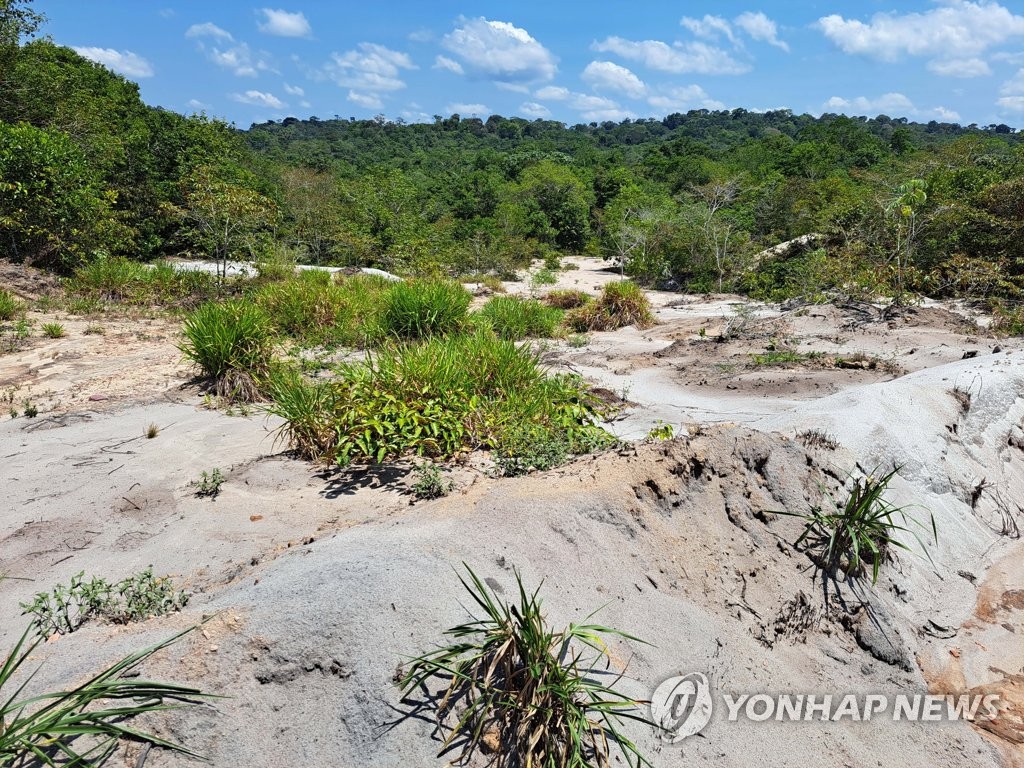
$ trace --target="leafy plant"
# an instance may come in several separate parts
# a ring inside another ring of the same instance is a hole
[[[169,577],[155,577],[150,567],[113,584],[100,577],[93,577],[86,582],[84,571],[73,577],[68,585],[58,584],[49,592],[37,593],[32,602],[20,604],[24,613],[33,617],[32,625],[40,635],[47,637],[55,633],[66,634],[73,632],[92,618],[103,618],[118,623],[126,623],[178,611],[188,603],[188,595],[183,591],[175,590]]]
[[[269,320],[262,310],[248,302],[234,300],[222,303],[211,302],[203,305],[186,318],[183,329],[185,340],[179,347],[183,354],[200,368],[209,382],[212,393],[228,400],[254,401],[259,397],[261,382],[268,372],[273,343]]]
[[[651,440],[669,440],[673,438],[675,433],[674,426],[659,419],[655,423],[649,431],[647,437]]]
[[[199,479],[191,483],[196,489],[195,496],[214,498],[219,494],[222,487],[226,480],[219,468],[215,468],[209,472],[202,471]]]
[[[64,337],[66,334],[65,327],[59,323],[53,322],[44,324],[40,327],[43,333],[47,338],[56,339]]]
[[[830,511],[817,507],[807,512],[778,512],[784,515],[796,516],[805,520],[804,530],[793,545],[798,546],[807,540],[811,546],[821,550],[820,565],[833,575],[841,571],[852,576],[861,575],[865,561],[871,564],[872,571],[872,584],[876,583],[880,566],[889,549],[894,546],[909,551],[910,547],[897,538],[897,534],[910,534],[927,556],[927,549],[917,531],[930,532],[932,540],[937,544],[937,529],[933,514],[928,514],[930,526],[926,526],[907,512],[908,507],[896,507],[882,497],[889,483],[898,471],[898,467],[882,477],[869,476],[855,479],[852,489],[842,506],[826,491],[825,496],[831,506]]]
[[[454,489],[454,484],[451,480],[444,477],[439,467],[431,462],[423,462],[417,469],[417,479],[412,487],[412,491],[416,498],[423,500],[429,500],[446,496]]]
[[[530,279],[530,284],[531,288],[536,289],[543,286],[554,285],[557,283],[557,275],[555,271],[546,266],[534,272]]]
[[[31,401],[26,399],[23,404],[23,415],[27,418],[35,418],[38,414],[38,408]]]
[[[0,668],[0,766],[40,765],[97,768],[111,756],[122,739],[145,742],[196,758],[200,756],[182,745],[161,738],[131,726],[130,721],[135,716],[197,704],[197,699],[210,697],[196,688],[170,683],[154,682],[139,678],[136,670],[142,663],[192,630],[186,630],[164,641],[127,656],[73,689],[22,697],[31,675],[22,672],[44,637],[30,640],[32,627],[24,632]]]
[[[483,581],[467,566],[468,579],[459,578],[483,616],[446,630],[451,644],[414,659],[399,685],[406,697],[436,676],[450,681],[436,708],[439,722],[450,729],[441,754],[458,738],[465,742],[457,763],[469,764],[475,752],[485,744],[497,753],[494,762],[507,768],[530,766],[541,768],[609,768],[614,744],[629,766],[651,765],[621,729],[624,719],[651,724],[636,711],[640,703],[614,689],[621,677],[610,672],[611,658],[606,638],[616,637],[643,642],[625,632],[590,623],[574,624],[554,632],[544,618],[539,591],[528,593],[517,570],[518,604],[511,605],[491,593]],[[456,717],[456,705],[465,707]],[[600,680],[613,677],[607,684]]]

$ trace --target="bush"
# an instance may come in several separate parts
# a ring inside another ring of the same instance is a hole
[[[566,310],[572,309],[584,306],[590,303],[594,299],[590,295],[582,291],[570,289],[564,290],[553,290],[546,294],[543,298],[544,303],[551,307]]]
[[[266,408],[287,420],[280,433],[307,459],[331,458],[343,465],[353,462],[379,462],[406,454],[446,458],[462,450],[484,447],[514,454],[521,443],[513,438],[520,425],[529,424],[540,434],[556,435],[565,442],[566,454],[578,453],[609,444],[611,438],[594,423],[602,408],[578,377],[545,374],[536,355],[484,329],[473,334],[435,337],[418,344],[391,344],[367,356],[365,362],[341,364],[335,381],[315,383],[304,380],[295,373],[272,377],[271,392],[275,401]]]
[[[511,296],[498,296],[490,299],[478,314],[500,338],[514,341],[529,337],[538,338],[551,338],[556,334],[562,318],[562,311],[549,307],[534,299],[523,299]]]
[[[251,303],[239,300],[234,300],[222,303],[211,302],[203,305],[186,318],[183,330],[186,339],[179,347],[185,356],[200,368],[215,395],[231,400],[252,401],[259,397],[260,385],[268,375],[273,344],[270,322],[262,310]]]
[[[461,741],[462,751],[455,762],[463,765],[492,733],[502,754],[494,763],[503,766],[602,768],[612,765],[610,750],[615,744],[628,766],[651,765],[619,728],[623,718],[649,722],[635,711],[639,703],[599,681],[607,676],[612,657],[607,638],[616,637],[644,642],[617,630],[594,624],[573,624],[557,632],[548,628],[538,591],[528,592],[516,570],[518,604],[509,605],[466,566],[469,579],[459,578],[483,616],[446,630],[453,643],[416,658],[400,682],[404,694],[419,690],[435,677],[445,680],[447,691],[436,699],[439,725],[453,715],[451,703],[459,702],[461,708],[444,744]],[[584,653],[595,652],[589,660]]]
[[[566,316],[566,324],[576,332],[599,331],[608,331],[632,325],[639,329],[650,328],[655,322],[649,301],[641,288],[631,281],[616,281],[606,285],[597,301],[570,311]]]
[[[465,326],[471,295],[460,284],[451,281],[430,279],[395,283],[386,295],[380,321],[380,330],[382,335],[405,339],[417,339],[439,334],[451,333],[461,330]]]
[[[10,292],[5,289],[0,289],[0,321],[9,321],[13,319],[24,311],[24,304],[20,301]]]

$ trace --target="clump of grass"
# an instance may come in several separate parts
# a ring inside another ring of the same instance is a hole
[[[900,534],[909,534],[927,555],[927,549],[918,532],[925,531],[937,544],[937,529],[933,515],[929,512],[930,526],[926,526],[907,512],[908,507],[896,507],[882,497],[899,467],[883,476],[877,478],[872,475],[854,480],[853,488],[841,506],[830,494],[824,493],[832,509],[813,508],[808,512],[795,512],[783,511],[778,514],[796,516],[805,520],[804,530],[793,545],[799,546],[805,541],[816,551],[819,566],[834,576],[841,572],[854,577],[862,575],[864,563],[870,563],[872,571],[872,585],[877,582],[879,567],[892,546],[911,551],[909,546],[896,537]]]
[[[49,592],[38,592],[31,603],[21,603],[24,614],[32,616],[32,625],[41,636],[47,637],[55,633],[68,634],[75,631],[92,618],[101,618],[122,624],[179,611],[187,604],[189,596],[184,591],[176,590],[169,577],[155,577],[151,567],[113,584],[98,576],[86,581],[84,571],[73,577],[68,585],[58,584]]]
[[[641,288],[632,282],[623,280],[610,283],[605,286],[599,298],[595,301],[571,311],[566,316],[566,322],[569,327],[578,332],[614,330],[631,325],[639,329],[649,328],[656,323],[649,301]]]
[[[75,314],[90,314],[105,302],[134,305],[172,304],[176,306],[193,306],[215,295],[218,289],[215,277],[206,272],[176,269],[169,262],[157,262],[150,265],[120,257],[109,257],[94,260],[79,268],[67,282],[68,291],[75,297],[72,301],[86,302],[74,306]]]
[[[466,324],[468,308],[472,297],[459,283],[446,280],[424,279],[395,283],[384,298],[384,304],[380,319],[380,328],[382,335],[403,339],[420,339],[435,335],[460,331]]]
[[[445,631],[452,643],[414,659],[399,685],[406,696],[423,687],[434,677],[447,681],[447,689],[437,705],[437,721],[450,731],[441,749],[441,755],[457,740],[464,741],[458,764],[468,764],[479,749],[499,753],[493,761],[503,766],[606,768],[611,765],[611,750],[617,746],[627,766],[651,765],[621,729],[624,719],[651,723],[637,712],[640,704],[600,679],[612,676],[608,637],[644,642],[616,629],[585,622],[557,631],[550,629],[543,614],[539,588],[530,594],[517,571],[518,604],[509,604],[493,593],[467,565],[468,579],[459,577],[482,616]],[[457,716],[453,713],[457,706],[463,708]]]
[[[567,341],[569,346],[573,348],[581,348],[587,346],[590,342],[590,337],[586,334],[576,333],[569,335]]]
[[[148,439],[153,439],[157,437],[160,430],[159,426],[155,423],[150,423],[144,432],[144,436]]]
[[[260,383],[265,380],[269,369],[273,342],[270,321],[260,308],[248,302],[234,300],[222,303],[211,302],[201,306],[186,318],[183,329],[185,340],[179,347],[185,357],[200,368],[213,394],[227,400],[254,401],[260,397]]]
[[[106,330],[104,326],[97,324],[88,324],[83,333],[86,335],[106,335]]]
[[[557,275],[555,270],[546,266],[534,272],[530,278],[531,288],[536,289],[540,287],[557,284]]]
[[[288,336],[308,342],[321,343],[343,335],[342,325],[346,314],[346,305],[343,294],[329,279],[328,273],[321,273],[328,277],[327,283],[301,276],[265,285],[253,296],[256,302],[264,311],[275,327]]]
[[[414,496],[419,499],[426,500],[440,498],[448,495],[454,489],[454,483],[443,475],[439,467],[431,462],[423,462],[417,469],[417,478],[411,489]]]
[[[578,308],[586,305],[593,301],[593,297],[583,291],[572,289],[565,289],[563,290],[553,290],[546,294],[543,298],[544,303],[551,307],[566,310]]]
[[[364,362],[340,364],[332,381],[311,382],[292,371],[272,377],[271,390],[273,400],[266,409],[286,419],[279,432],[307,459],[332,459],[343,465],[353,462],[379,462],[407,454],[443,458],[474,448],[499,448],[513,440],[517,426],[529,423],[534,429],[556,435],[567,444],[569,453],[583,453],[611,438],[595,424],[604,408],[578,377],[545,373],[536,354],[482,328],[470,335],[434,336],[421,343],[390,344],[368,355]]]
[[[805,353],[789,349],[769,349],[761,354],[751,354],[751,364],[756,367],[788,366],[803,363],[821,356],[820,353],[811,352]]]
[[[5,289],[0,289],[0,321],[9,321],[13,319],[24,311],[24,304],[19,300],[9,291]]]
[[[48,338],[55,339],[64,337],[66,333],[65,327],[59,323],[53,322],[51,323],[44,323],[41,327],[42,334]]]
[[[501,278],[495,275],[485,275],[480,278],[481,285],[492,292],[502,294],[506,292],[506,288]]]
[[[98,768],[111,757],[122,739],[147,743],[196,758],[201,756],[187,748],[133,727],[129,721],[136,716],[194,704],[197,699],[210,697],[198,689],[175,684],[148,681],[138,676],[137,668],[148,659],[192,630],[186,630],[162,642],[127,656],[73,689],[22,697],[30,674],[24,670],[45,638],[40,636],[31,641],[31,626],[17,642],[0,667],[0,765],[77,766],[81,768]]]
[[[526,338],[551,338],[557,333],[562,317],[562,312],[533,299],[526,299],[510,296],[497,296],[490,299],[478,313],[479,317],[485,321],[495,332],[501,338],[515,341]]]
[[[190,484],[196,488],[195,495],[199,497],[203,497],[214,499],[218,496],[226,479],[219,468],[215,468],[210,471],[202,471],[199,478]]]
[[[796,439],[808,447],[822,448],[828,450],[835,450],[839,444],[834,436],[821,430],[815,429],[809,429],[796,434]]]

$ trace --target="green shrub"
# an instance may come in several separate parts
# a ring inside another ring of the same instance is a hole
[[[425,500],[440,498],[448,495],[454,489],[454,484],[450,479],[446,479],[437,465],[431,462],[424,462],[417,469],[417,479],[412,488],[412,492],[418,499]]]
[[[457,332],[465,326],[471,295],[458,283],[445,280],[426,279],[395,283],[384,298],[384,305],[380,320],[381,335],[405,339],[425,338],[433,335]]]
[[[597,331],[608,331],[632,325],[639,329],[644,329],[654,325],[655,321],[649,301],[641,288],[632,282],[623,280],[609,283],[604,287],[599,298],[594,302],[570,311],[566,316],[566,324],[576,332]]]
[[[477,314],[492,328],[499,337],[514,341],[530,337],[535,338],[551,338],[556,334],[562,318],[562,312],[533,299],[523,299],[511,296],[498,296],[490,299]]]
[[[353,462],[379,462],[406,454],[446,458],[460,451],[481,447],[500,449],[508,441],[505,453],[516,452],[515,430],[525,423],[565,441],[567,454],[584,452],[609,443],[610,437],[594,423],[602,408],[578,377],[546,374],[535,354],[484,329],[468,335],[436,336],[417,344],[391,344],[367,355],[365,362],[340,364],[335,381],[315,383],[303,380],[295,373],[271,377],[273,402],[267,408],[287,420],[280,431],[301,454],[310,459],[331,458],[343,465]]]
[[[15,297],[12,293],[5,289],[0,289],[0,321],[9,321],[13,319],[24,311],[24,304]]]
[[[346,304],[342,292],[330,282],[324,284],[311,279],[297,277],[265,285],[254,294],[255,303],[263,309],[273,325],[281,332],[293,338],[312,343],[324,343],[346,335]]]
[[[553,285],[557,283],[557,274],[551,269],[545,266],[533,274],[530,279],[530,286],[535,289],[544,286]]]
[[[214,499],[218,496],[222,487],[226,480],[219,468],[215,468],[210,471],[202,471],[199,478],[190,484],[196,488],[195,495],[199,497]]]
[[[546,294],[543,298],[544,303],[551,307],[566,310],[572,309],[584,306],[594,300],[593,297],[582,291],[571,289],[553,290]]]
[[[201,306],[186,318],[183,330],[185,340],[179,347],[185,356],[200,368],[215,395],[231,400],[252,401],[258,398],[260,383],[265,380],[268,373],[273,345],[270,322],[262,310],[248,301],[233,300],[222,303],[211,302]]]
[[[440,726],[452,717],[444,747],[454,742],[462,747],[456,763],[465,764],[492,733],[501,752],[500,765],[546,768],[606,768],[612,765],[612,744],[619,750],[627,767],[651,764],[619,729],[624,718],[650,723],[636,712],[639,702],[613,688],[619,678],[608,671],[613,661],[607,638],[639,639],[617,630],[594,624],[571,624],[560,632],[549,629],[538,592],[528,592],[516,570],[517,604],[507,603],[466,566],[469,580],[459,577],[481,615],[445,631],[452,643],[414,659],[400,684],[404,694],[419,690],[435,677],[445,682],[447,690],[439,700],[437,715]],[[460,702],[457,716],[447,703]]]

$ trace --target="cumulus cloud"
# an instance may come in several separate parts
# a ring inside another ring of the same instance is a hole
[[[452,59],[439,54],[435,59],[434,69],[438,69],[447,70],[459,75],[464,74],[464,70],[460,64]]]
[[[1024,95],[1018,96],[1008,96],[1000,97],[997,101],[997,105],[1005,109],[1016,112],[1024,112]]]
[[[635,41],[613,36],[592,45],[593,50],[614,53],[624,58],[640,62],[651,69],[672,73],[681,73],[694,72],[702,74],[739,74],[749,71],[750,67],[734,59],[727,51],[698,41],[684,42],[676,42],[671,46],[661,41],[651,40]]]
[[[400,77],[402,70],[417,69],[407,53],[393,50],[378,44],[364,42],[359,44],[356,49],[341,53],[331,53],[331,61],[323,69],[322,74],[340,86],[349,89],[348,98],[352,102],[369,109],[379,109],[383,106],[382,95],[405,88],[406,84]]]
[[[292,86],[286,83],[282,86],[287,94],[301,97],[305,95],[303,88],[296,86]]]
[[[928,69],[938,75],[963,78],[969,78],[988,75],[992,74],[990,67],[984,60],[977,58],[934,60],[928,63]]]
[[[275,36],[299,38],[311,36],[312,32],[311,26],[302,12],[290,12],[279,9],[262,8],[259,12],[263,15],[264,21],[259,24],[260,31]]]
[[[788,52],[789,45],[778,37],[778,29],[776,23],[762,12],[748,12],[743,13],[735,19],[735,25],[741,29],[752,39],[767,43]]]
[[[591,61],[581,74],[581,79],[596,90],[605,90],[619,92],[631,98],[640,98],[647,92],[647,85],[629,69],[608,61]]]
[[[236,93],[230,94],[230,98],[237,102],[249,105],[267,107],[275,109],[281,109],[287,106],[286,104],[271,93],[254,90],[249,90],[243,93]]]
[[[466,72],[474,76],[499,81],[518,83],[542,82],[553,78],[557,70],[557,58],[525,30],[507,22],[490,20],[481,17],[472,19],[461,19],[455,29],[442,38],[441,45],[460,60]]]
[[[151,65],[146,59],[131,51],[119,51],[115,49],[94,47],[77,47],[73,49],[82,57],[101,64],[112,70],[128,77],[145,78],[153,76],[154,71]]]
[[[539,99],[560,101],[570,98],[571,92],[567,88],[556,86],[546,86],[537,90],[534,95]]]
[[[210,22],[194,24],[189,27],[185,34],[186,38],[210,37],[233,41],[232,35],[225,30]]]
[[[196,99],[190,99],[187,103],[188,107],[195,110],[206,110],[210,108],[208,104]]]
[[[543,105],[536,102],[523,102],[519,108],[519,112],[525,116],[534,118],[545,119],[551,116],[550,110]]]
[[[208,50],[201,46],[210,61],[240,77],[256,77],[260,71],[274,71],[265,53],[252,51],[246,43],[242,43],[223,50],[216,47]]]
[[[707,94],[701,86],[695,85],[671,87],[649,97],[648,104],[666,113],[682,112],[698,108],[714,110],[724,109],[725,105],[721,102],[713,99]]]
[[[451,103],[446,106],[446,111],[451,114],[478,116],[489,114],[490,110],[486,105],[478,103]]]
[[[992,47],[1024,35],[1024,17],[991,0],[945,0],[940,6],[924,12],[906,13],[877,13],[867,23],[835,14],[820,18],[816,26],[845,53],[865,55],[884,61],[897,61],[902,55],[935,57],[931,69],[938,74],[956,74],[960,71],[950,63],[956,60],[977,62],[977,57]],[[974,62],[972,66],[976,72],[981,68]]]
[[[686,17],[681,18],[681,25],[696,36],[708,39],[717,40],[720,36],[724,36],[731,42],[736,43],[737,41],[730,24],[727,20],[719,16],[706,15],[701,19]]]
[[[1001,97],[997,99],[997,105],[1004,109],[1015,112],[1024,112],[1024,68],[1022,68],[1011,78],[1003,83],[1000,88]]]
[[[926,109],[919,109],[904,93],[890,92],[873,99],[862,96],[851,99],[835,96],[827,100],[823,106],[826,111],[850,114],[876,115],[881,114],[935,118],[951,122],[960,120],[959,114],[942,106]]]

